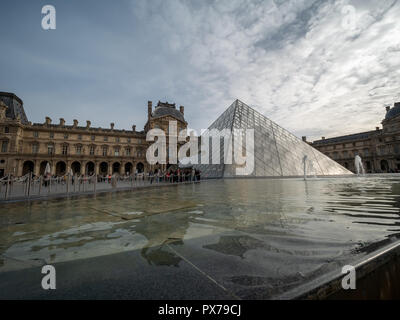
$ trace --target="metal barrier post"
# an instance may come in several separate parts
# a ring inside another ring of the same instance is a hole
[[[43,180],[42,182],[42,176],[40,176],[39,179],[39,191],[38,192],[40,196],[41,193],[42,184]]]
[[[27,194],[29,200],[30,194],[31,182],[32,176],[32,172],[30,172],[28,176],[28,180],[27,178],[28,183],[28,187]]]
[[[8,194],[10,186],[9,187],[10,181],[10,175],[8,175],[7,180],[6,189],[5,196],[5,200],[8,200]]]

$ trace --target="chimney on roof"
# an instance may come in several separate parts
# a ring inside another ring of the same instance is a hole
[[[381,129],[378,127],[376,127],[376,131],[379,131]]]
[[[386,106],[386,110],[387,112],[390,111],[391,107],[390,106]]]
[[[64,118],[60,118],[59,121],[60,119],[60,126],[64,126],[65,125],[65,121]]]
[[[183,116],[184,114],[184,106],[180,106],[180,112]]]
[[[45,117],[45,123],[48,127],[50,125],[52,121],[50,117]]]
[[[394,107],[400,107],[400,102],[395,102],[394,105]]]
[[[152,112],[152,101],[148,101],[148,120],[150,120]]]
[[[136,125],[132,125],[132,131],[135,132],[136,132]]]
[[[115,124],[114,123],[110,123],[110,126],[111,130],[114,130],[114,126]]]
[[[303,136],[302,139],[303,142],[307,142],[307,137],[305,136]]]
[[[89,120],[87,120],[86,123],[86,128],[89,129],[91,125],[91,121]]]
[[[325,140],[325,137],[322,137],[322,140]]]
[[[79,120],[75,119],[73,121],[73,126],[75,129],[78,125],[78,121]]]

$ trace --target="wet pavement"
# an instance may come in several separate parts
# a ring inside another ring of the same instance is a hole
[[[270,299],[331,271],[340,270],[344,265],[359,259],[400,234],[400,178],[363,178],[355,177],[336,179],[313,179],[306,181],[299,179],[269,180],[265,179],[208,181],[197,184],[98,195],[91,197],[4,204],[0,205],[0,298],[124,299]],[[41,290],[41,267],[45,264],[53,264],[57,271],[57,289],[52,291]]]

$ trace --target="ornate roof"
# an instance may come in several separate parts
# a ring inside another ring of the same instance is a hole
[[[400,102],[396,102],[398,103],[395,103],[393,108],[389,109],[387,113],[386,112],[385,120],[389,120],[399,115],[400,113]]]
[[[152,114],[152,118],[157,118],[165,116],[171,116],[183,122],[186,122],[184,118],[184,116],[180,111],[176,109],[175,103],[173,104],[169,104],[168,102],[164,103],[163,103],[159,101]]]
[[[6,92],[0,92],[0,101],[2,101],[7,107],[6,113],[6,117],[14,120],[18,118],[18,117],[22,120],[20,121],[24,124],[28,124],[28,120],[23,107],[23,102],[19,97],[12,93]]]
[[[376,131],[371,131],[359,133],[343,136],[314,141],[313,144],[314,146],[335,143],[344,143],[349,141],[360,140],[364,140],[368,139],[372,136],[376,135],[376,134],[381,132],[381,130],[374,130]]]

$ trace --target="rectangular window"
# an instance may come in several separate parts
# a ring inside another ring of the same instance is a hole
[[[69,135],[68,137],[68,134],[64,134],[64,139],[68,139]]]
[[[103,156],[107,156],[107,147],[103,147],[103,153],[102,151]]]
[[[37,145],[39,144],[33,144],[32,147],[32,153],[38,153],[39,146]]]
[[[3,141],[2,144],[1,152],[6,153],[8,150],[8,141]]]
[[[120,142],[120,138],[118,137],[117,136],[115,140],[118,144]]]
[[[126,148],[126,156],[130,156],[131,154],[131,149],[130,148]]]
[[[82,140],[82,135],[79,134],[78,136],[78,140]]]
[[[4,132],[5,133],[9,133],[9,127],[5,127]]]
[[[95,150],[94,146],[90,146],[90,155],[94,155],[95,151]]]
[[[104,139],[104,141],[108,141],[108,137],[105,136]]]
[[[36,131],[33,132],[33,137],[38,138],[39,137],[39,133]]]
[[[54,137],[54,132],[50,132],[49,135],[50,139],[53,139]]]
[[[119,149],[115,149],[114,155],[117,156],[119,156]]]
[[[62,150],[62,155],[67,155],[68,153],[68,145],[63,145]]]
[[[82,146],[76,146],[76,154],[79,155],[82,153]]]
[[[339,157],[339,156],[338,152],[334,152],[333,155],[333,159],[338,159]]]
[[[48,153],[49,155],[53,155],[54,153],[54,145],[52,144],[48,144]]]
[[[95,136],[93,134],[91,137],[92,142],[93,141],[95,141]]]

